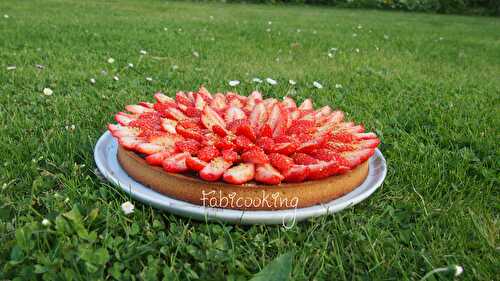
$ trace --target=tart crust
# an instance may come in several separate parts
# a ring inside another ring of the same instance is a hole
[[[117,157],[121,166],[131,177],[158,192],[177,199],[199,205],[211,207],[245,210],[273,210],[297,208],[302,208],[328,202],[350,192],[363,183],[368,174],[369,166],[367,161],[345,174],[329,177],[324,179],[297,183],[282,183],[278,185],[263,185],[252,182],[240,185],[235,185],[222,182],[209,182],[199,179],[196,175],[184,174],[177,174],[165,172],[162,168],[149,165],[146,161],[134,152],[127,150],[120,145],[118,149]]]

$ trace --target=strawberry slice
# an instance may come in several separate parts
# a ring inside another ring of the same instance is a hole
[[[184,137],[184,138],[193,139],[199,142],[202,142],[204,139],[204,137],[201,129],[197,128],[191,128],[187,129],[182,126],[179,124],[177,124],[176,128],[176,132],[180,135]]]
[[[326,161],[330,161],[339,159],[340,155],[335,151],[330,149],[324,148],[320,148],[310,153],[311,156],[319,160]]]
[[[218,157],[216,158],[215,158],[206,166],[199,172],[200,177],[205,180],[210,181],[214,181],[218,180],[229,167],[231,167],[232,163],[230,162],[225,161],[222,157]]]
[[[242,161],[246,163],[263,164],[269,163],[269,159],[268,157],[261,148],[255,147],[241,154],[241,157]]]
[[[249,119],[250,122],[253,128],[259,130],[263,124],[267,121],[268,115],[264,103],[260,102],[253,109],[250,114]]]
[[[133,150],[137,148],[135,147],[143,143],[144,141],[137,137],[133,136],[125,136],[120,138],[119,137],[118,141],[120,145],[129,150]]]
[[[232,106],[228,108],[225,113],[225,120],[226,124],[228,124],[236,120],[246,119],[246,115],[245,114],[241,108],[234,106]]]
[[[185,161],[186,161],[186,166],[190,169],[194,171],[200,171],[208,165],[208,163],[196,157],[192,156],[188,157],[187,157]]]
[[[294,100],[291,98],[287,96],[284,96],[282,104],[283,104],[285,108],[294,110],[297,109],[297,106]]]
[[[220,149],[221,150],[230,149],[234,149],[236,145],[233,142],[231,137],[230,136],[226,136],[226,137],[219,138],[215,143],[216,148]]]
[[[118,138],[128,136],[138,136],[140,132],[141,131],[137,128],[124,126],[116,124],[108,124],[108,129],[112,135],[116,138]]]
[[[138,116],[129,114],[123,112],[119,112],[119,113],[115,115],[115,120],[121,125],[126,126],[130,124],[131,122],[136,120]]]
[[[148,112],[153,112],[153,109],[139,105],[127,105],[126,104],[125,109],[133,114],[142,114]]]
[[[282,154],[276,153],[271,153],[269,156],[270,164],[282,173],[286,172],[287,171],[294,165],[293,159],[289,157]]]
[[[220,153],[218,149],[215,146],[211,145],[210,146],[206,146],[200,149],[197,154],[198,154],[198,158],[202,160],[202,161],[209,162],[214,158],[220,155]]]
[[[176,142],[184,140],[181,136],[173,134],[165,133],[158,135],[154,135],[149,138],[147,143],[143,143],[136,145],[135,149],[139,152],[143,153],[148,155],[163,151],[169,151],[174,152]]]
[[[239,158],[239,155],[232,149],[227,149],[223,150],[221,154],[222,154],[223,159],[228,162],[232,162],[233,163],[238,162]]]
[[[227,130],[222,128],[222,127],[218,125],[214,125],[213,127],[212,125],[212,132],[221,137],[224,137],[228,135],[228,131]]]
[[[181,153],[175,154],[165,159],[162,164],[165,171],[173,173],[180,173],[188,171],[188,168],[186,164],[186,158],[190,156],[189,153],[185,152]]]
[[[237,135],[242,135],[248,138],[252,141],[256,141],[256,136],[249,121],[246,119],[237,119],[239,120],[235,120],[227,125],[227,128],[232,132]]]
[[[172,134],[176,134],[177,133],[176,131],[177,121],[175,121],[171,119],[166,118],[162,118],[161,121],[161,127],[163,130]]]
[[[244,105],[244,103],[238,96],[234,96],[236,97],[229,99],[229,97],[227,97],[228,102],[228,106],[231,107],[236,107],[242,109]]]
[[[232,167],[224,172],[223,176],[223,180],[226,182],[233,184],[242,184],[249,181],[253,179],[255,174],[255,165],[251,163],[242,163],[240,164]]]
[[[213,99],[210,104],[211,107],[216,111],[221,112],[225,110],[227,106],[226,98],[223,94],[219,93],[215,94]]]
[[[288,110],[281,106],[278,106],[279,112],[279,117],[274,129],[273,133],[273,137],[282,136],[280,135],[285,135],[288,128]],[[274,108],[273,111],[271,112],[274,112]]]
[[[298,110],[291,110],[293,111],[289,111],[289,118],[291,121],[299,119],[301,115],[301,112]]]
[[[294,142],[285,142],[283,143],[275,143],[272,147],[271,151],[279,153],[286,155],[289,155],[295,152],[296,152],[298,145]]]
[[[256,145],[261,148],[267,153],[271,153],[273,151],[274,147],[275,144],[273,139],[269,137],[261,137],[256,140]]]
[[[186,139],[184,140],[176,141],[175,146],[176,151],[181,152],[187,152],[191,154],[192,155],[196,155],[200,148],[200,143],[197,141],[193,139]]]
[[[309,172],[307,179],[313,180],[322,179],[333,175],[342,173],[346,172],[349,168],[345,166],[340,165],[338,162],[334,161],[329,161],[331,162],[321,162],[317,164],[309,165],[308,164]]]
[[[305,180],[308,177],[309,173],[309,169],[307,166],[303,165],[292,165],[290,168],[282,173],[284,177],[284,181],[289,182],[301,182]]]
[[[345,159],[345,163],[350,167],[348,168],[353,168],[369,159],[374,153],[376,151],[373,149],[361,149],[361,150],[345,152],[341,153],[341,156]]]
[[[206,102],[203,98],[201,94],[196,94],[195,100],[194,104],[195,108],[201,111],[203,110],[206,104]]]
[[[291,125],[289,129],[287,131],[287,135],[290,135],[304,133],[313,133],[316,128],[314,125],[314,121],[308,120],[293,120]]]
[[[163,151],[159,152],[146,156],[145,159],[148,164],[156,166],[162,166],[163,161],[167,158],[171,156],[173,153],[169,151]]]
[[[210,102],[213,98],[209,91],[203,86],[201,86],[198,91],[198,93],[206,102]]]
[[[301,144],[297,149],[297,151],[307,153],[319,148],[321,148],[326,145],[329,139],[329,135],[320,135],[322,136],[317,136],[310,140],[306,142]]]
[[[291,157],[294,161],[295,164],[303,165],[307,165],[316,164],[320,162],[315,158],[307,154],[298,152],[300,153],[295,153],[291,155]]]
[[[186,93],[186,95],[192,104],[193,102],[194,104],[195,99],[195,95],[194,93],[190,91],[191,92]]]
[[[185,115],[189,117],[193,117],[196,118],[201,117],[202,111],[193,106],[188,106],[183,110]]]
[[[257,91],[253,91],[248,98],[246,102],[246,104],[244,108],[247,112],[249,112],[253,111],[256,105],[262,102],[262,97],[261,93]]]
[[[282,112],[279,105],[277,104],[275,104],[272,108],[269,114],[269,117],[266,124],[269,125],[269,126],[274,133],[274,131],[277,125],[280,121],[280,116]]]
[[[261,128],[259,134],[259,136],[260,138],[267,137],[271,138],[273,133],[273,131],[269,125],[270,124],[264,124]]]
[[[138,104],[141,106],[151,109],[153,109],[154,105],[153,103],[147,102],[139,102]]]
[[[262,183],[272,185],[280,184],[281,182],[284,178],[284,176],[277,171],[272,165],[268,163],[269,164],[257,164],[255,170],[255,174],[254,179],[259,182]]]
[[[304,111],[309,111],[313,110],[313,105],[311,99],[305,99],[302,103],[298,108],[299,110]]]
[[[188,96],[183,92],[181,91],[176,93],[176,98],[177,104],[182,104],[189,107],[190,106],[194,106],[193,102],[190,100]]]
[[[170,103],[175,104],[175,100],[170,97],[167,96],[162,93],[158,92],[159,93],[154,94],[154,98],[160,103]]]
[[[235,148],[239,151],[245,151],[253,148],[255,145],[250,139],[242,135],[237,135],[234,141]]]
[[[205,107],[202,114],[201,119],[202,124],[208,129],[212,131],[213,131],[212,126],[217,125],[223,129],[227,128],[225,122],[217,112],[209,106],[205,106]]]
[[[263,100],[263,102],[269,115],[271,111],[274,106],[274,105],[278,104],[278,100],[274,98],[270,98]]]

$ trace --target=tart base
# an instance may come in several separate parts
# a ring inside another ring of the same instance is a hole
[[[199,179],[195,174],[175,174],[166,172],[160,167],[150,166],[143,158],[119,145],[117,155],[118,161],[127,174],[139,182],[158,192],[173,198],[195,204],[209,207],[245,210],[274,210],[298,208],[302,208],[328,202],[350,192],[363,183],[368,174],[369,166],[367,161],[345,174],[329,177],[324,179],[297,183],[284,183],[277,185],[262,185],[254,182],[250,182],[242,185],[235,185],[222,182],[209,182]]]

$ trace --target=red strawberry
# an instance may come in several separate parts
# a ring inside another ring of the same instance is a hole
[[[234,163],[238,161],[239,157],[237,153],[232,149],[226,149],[221,152],[222,156],[225,161]]]
[[[210,102],[213,98],[212,96],[204,86],[201,86],[199,90],[198,89],[198,94],[202,96],[202,97],[206,102]]]
[[[277,122],[273,132],[273,137],[274,137],[286,134],[286,132],[288,128],[288,122],[289,124],[288,117],[288,110],[281,106],[279,106],[280,113],[279,117],[278,122]]]
[[[230,137],[231,136],[225,136],[227,137],[219,138],[215,143],[215,145],[218,149],[222,150],[227,149],[231,149],[235,148],[235,145]]]
[[[225,120],[226,124],[228,124],[236,120],[241,119],[246,119],[246,116],[244,112],[240,108],[235,106],[232,106],[228,108],[225,113]],[[238,101],[240,100],[234,99]]]
[[[307,166],[303,165],[293,165],[286,171],[282,173],[284,177],[284,181],[289,182],[301,182],[305,180],[308,177],[309,173],[309,169]]]
[[[242,135],[248,138],[252,141],[256,141],[256,136],[251,126],[249,121],[245,119],[237,119],[239,120],[235,120],[227,125],[227,128],[235,134],[238,135]]]
[[[206,166],[199,172],[200,177],[205,180],[210,181],[214,181],[218,180],[229,167],[231,167],[232,163],[225,161],[222,157],[219,157],[215,158]]]
[[[267,121],[268,115],[265,105],[261,102],[260,102],[254,107],[249,116],[249,120],[253,128],[257,130],[261,128],[263,124]]]
[[[162,164],[165,171],[173,173],[179,173],[187,171],[188,169],[186,165],[186,158],[189,157],[189,153],[185,152],[181,153],[175,154],[165,159]]]
[[[261,137],[256,140],[256,145],[261,148],[267,153],[269,153],[273,151],[274,145],[275,144],[272,138],[268,137]]]
[[[172,152],[168,151],[164,151],[156,153],[146,156],[145,159],[148,164],[158,166],[162,166],[163,160],[172,155]]]
[[[177,124],[176,129],[176,131],[177,133],[185,138],[193,139],[197,141],[202,142],[204,139],[201,129],[196,128],[192,128],[188,129],[185,128],[179,124]]]
[[[147,102],[139,102],[138,104],[141,106],[146,107],[152,109],[153,109],[154,105],[153,103]]]
[[[183,112],[176,108],[172,107],[169,107],[163,111],[163,116],[167,117],[168,118],[180,121],[188,118]]]
[[[139,135],[140,130],[136,128],[129,127],[115,124],[108,124],[108,129],[113,136],[117,138],[123,137],[126,136],[135,136]]]
[[[291,155],[291,156],[295,163],[295,164],[304,165],[316,164],[320,162],[319,161],[311,156],[307,154],[303,153],[295,153]]]
[[[254,179],[259,182],[266,184],[275,185],[280,183],[284,178],[284,176],[279,173],[271,164],[258,164],[256,166]]]
[[[223,94],[219,93],[215,94],[213,99],[210,104],[210,107],[214,109],[216,111],[220,112],[225,110],[227,106],[226,99],[226,98]]]
[[[195,100],[194,104],[195,108],[201,111],[203,110],[206,104],[205,100],[203,99],[202,95],[198,94],[197,94],[195,98]]]
[[[269,163],[269,159],[262,149],[255,147],[241,154],[241,158],[243,162],[247,163],[262,164]]]
[[[323,135],[315,137],[311,140],[301,144],[298,148],[297,151],[306,153],[322,147],[325,146],[328,141],[328,135]]]
[[[340,155],[335,151],[330,149],[324,148],[320,148],[310,153],[312,157],[313,157],[319,160],[325,161],[329,161],[337,159]]]
[[[311,99],[305,99],[302,103],[298,108],[300,110],[305,111],[309,110],[313,110],[313,105]]]
[[[232,167],[224,172],[223,176],[223,180],[229,183],[236,184],[241,184],[249,181],[253,179],[255,174],[255,168],[254,164],[250,163],[242,163],[240,164]]]
[[[254,110],[256,106],[257,105],[262,102],[262,97],[261,93],[257,91],[253,91],[248,98],[246,102],[246,104],[244,108],[247,112],[250,112]],[[264,108],[265,110],[265,107]]]
[[[293,120],[291,125],[287,132],[288,135],[304,133],[309,133],[314,132],[315,128],[314,126],[314,122],[310,120]]]
[[[191,154],[192,155],[194,155],[199,151],[200,147],[200,143],[197,141],[193,139],[185,139],[187,140],[182,140],[175,143],[175,147],[177,151],[182,152],[187,152]]]
[[[129,150],[133,150],[137,147],[136,146],[143,143],[143,140],[140,139],[134,136],[126,136],[119,138],[118,141],[120,145]]]
[[[202,148],[198,151],[198,158],[206,162],[209,162],[214,158],[220,155],[220,153],[218,149],[214,146],[213,145],[211,146],[206,146]]]
[[[260,130],[259,137],[269,137],[271,138],[273,133],[272,129],[269,124],[264,124],[261,128]]]
[[[176,142],[180,141],[184,138],[178,135],[166,133],[159,135],[154,135],[148,138],[148,142],[139,144],[135,148],[137,151],[148,155],[159,152],[164,151],[168,151],[173,152],[175,147]]]
[[[171,103],[175,104],[175,100],[170,97],[167,96],[159,92],[155,94],[154,93],[154,98],[160,103]]]
[[[321,162],[317,164],[310,165],[308,166],[309,170],[308,179],[315,180],[324,178],[337,174],[343,173],[348,170],[348,168],[344,166],[338,165],[340,164],[334,161],[329,161],[331,162]]]
[[[182,104],[189,107],[194,105],[193,103],[184,92],[181,91],[176,93],[176,100],[178,104]]]
[[[294,100],[291,98],[287,96],[283,98],[283,100],[282,104],[283,104],[285,108],[296,109],[297,107],[297,106]]]
[[[296,152],[297,148],[298,147],[296,143],[292,142],[287,142],[285,143],[275,143],[272,148],[271,151],[279,153],[286,155],[289,155],[295,152]]]
[[[192,106],[188,106],[184,111],[185,115],[189,117],[200,117],[202,112],[202,111]]]
[[[176,131],[177,121],[172,120],[167,118],[162,118],[161,121],[161,127],[164,131],[174,134],[178,133]]]
[[[361,150],[345,152],[341,153],[341,155],[345,160],[346,165],[347,165],[351,168],[352,168],[364,162],[370,158],[374,153],[375,149],[361,149]]]
[[[255,147],[255,144],[248,138],[242,135],[238,135],[234,140],[235,148],[240,151],[245,151]]]
[[[269,125],[269,126],[273,132],[277,125],[280,120],[280,116],[282,112],[280,108],[279,104],[275,104],[272,108],[269,114],[269,116],[266,124]]]
[[[203,124],[207,129],[212,130],[213,125],[217,125],[224,129],[226,128],[226,126],[225,122],[216,111],[215,111],[209,106],[205,106],[201,118],[201,120]]]
[[[282,154],[276,153],[271,153],[269,156],[270,164],[274,167],[282,173],[283,173],[289,170],[294,163],[293,164],[293,159],[289,157]]]
[[[222,128],[222,127],[218,125],[214,125],[213,127],[212,125],[212,131],[216,134],[221,137],[223,137],[227,136],[228,131]]]
[[[129,114],[121,112],[119,112],[119,113],[115,115],[115,120],[121,125],[126,126],[130,124],[131,122],[136,120],[137,118],[136,116]]]
[[[205,167],[209,164],[208,163],[196,157],[190,156],[191,157],[187,157],[185,161],[186,161],[186,166],[190,169],[194,171],[200,171]]]
[[[151,112],[154,111],[150,108],[145,107],[140,105],[128,105],[124,107],[126,108],[125,109],[133,114],[142,114],[147,112]]]

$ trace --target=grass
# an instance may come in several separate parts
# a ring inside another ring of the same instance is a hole
[[[499,181],[500,19],[489,18],[335,9],[319,7],[203,4],[157,1],[23,1],[5,0],[0,2],[0,156],[0,279],[35,279],[56,280],[85,279],[246,280],[282,253],[294,252],[292,276],[293,280],[417,280],[433,269],[454,265],[464,266],[463,280],[493,280],[499,277]],[[316,105],[332,105],[379,134],[383,143],[380,148],[388,161],[389,173],[382,188],[361,204],[334,215],[315,218],[289,229],[278,226],[243,226],[192,221],[163,212],[134,201],[136,212],[129,216],[123,214],[119,206],[130,198],[117,188],[101,181],[94,173],[93,146],[117,111],[127,104],[151,99],[154,92],[160,90],[170,94],[180,89],[194,89],[203,83],[211,90],[249,92],[256,87],[269,96],[295,95],[299,100],[312,96]],[[271,77],[279,82],[276,86],[251,83],[253,77]],[[439,280],[453,280],[452,273],[434,275]],[[236,79],[243,82],[234,89],[227,81]],[[41,92],[46,86],[53,90],[53,96],[46,96]],[[319,81],[325,88],[313,89],[312,81]],[[327,54],[331,48],[338,48],[330,59]],[[289,78],[298,81],[295,87],[288,85]],[[51,222],[47,227],[41,224],[44,217]],[[111,57],[116,60],[112,65],[106,61]],[[149,53],[141,57],[141,48]]]

